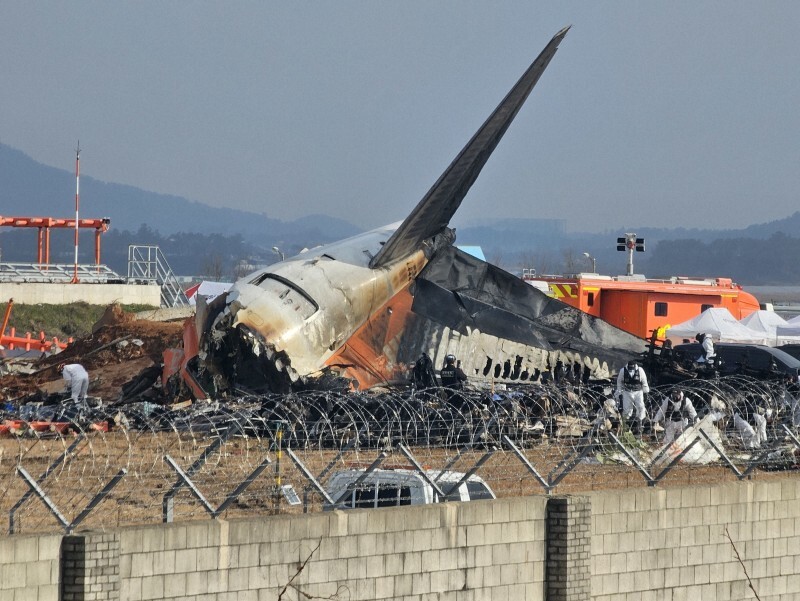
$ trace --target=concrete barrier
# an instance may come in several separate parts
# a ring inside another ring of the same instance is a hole
[[[161,303],[161,288],[156,284],[105,284],[33,283],[0,283],[0,299],[14,298],[15,303],[24,304],[67,304],[77,302],[84,302],[95,305],[108,305],[113,303],[150,305],[158,307]]]
[[[779,480],[669,489],[643,489],[589,493],[583,496],[506,498],[492,501],[278,516],[234,521],[212,520],[74,534],[63,538],[63,555],[59,569],[60,536],[16,537],[0,540],[0,599],[14,601],[51,601],[62,591],[63,601],[104,600],[257,601],[282,598],[379,599],[606,601],[642,599],[729,601],[752,598],[747,573],[762,601],[786,601],[800,599],[800,479],[788,477]]]
[[[60,548],[62,536],[58,535],[43,535],[39,536],[0,537],[0,598],[4,601],[60,601],[59,591],[60,577]]]

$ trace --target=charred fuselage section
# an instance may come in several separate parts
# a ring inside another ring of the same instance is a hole
[[[449,230],[428,243],[420,250],[383,268],[371,269],[368,263],[394,231],[393,225],[339,242],[314,249],[246,277],[235,284],[228,293],[217,298],[208,306],[199,305],[196,318],[201,377],[204,387],[211,385],[214,394],[232,393],[237,389],[278,392],[307,387],[331,372],[327,363],[361,326],[367,322],[376,310],[409,286],[438,246],[452,244],[453,236]]]
[[[215,329],[222,334],[208,341],[204,354],[206,358],[204,362],[206,378],[203,382],[204,388],[213,390],[214,395],[235,394],[239,392],[264,391],[286,393],[292,390],[293,379],[289,371],[290,361],[287,355],[278,351],[263,338],[260,333],[253,331],[246,326],[233,326],[231,321],[224,319],[216,324]]]
[[[646,342],[546,295],[511,274],[465,254],[447,242],[429,257],[420,252],[415,261],[393,267],[396,277],[393,285],[373,280],[376,273],[386,276],[387,270],[373,270],[328,258],[321,268],[318,259],[307,258],[268,274],[255,274],[207,307],[201,304],[198,313],[202,383],[212,396],[248,392],[285,392],[340,384],[337,379],[349,380],[356,389],[406,380],[410,367],[423,352],[439,364],[447,353],[456,353],[472,382],[524,383],[545,380],[562,369],[593,379],[607,378],[630,358],[643,354]],[[306,317],[300,310],[294,325],[277,308],[267,311],[265,300],[270,294],[257,286],[267,280],[281,283],[272,292],[277,303],[286,303],[301,292],[316,308]],[[338,273],[335,287],[321,286],[312,294],[296,282],[331,282],[332,273]],[[314,270],[324,269],[324,279]],[[324,303],[313,299],[327,297]]]
[[[281,392],[313,385],[328,377],[350,378],[361,388],[394,381],[423,352],[437,359],[444,352],[457,352],[468,365],[470,376],[486,380],[540,373],[560,364],[578,367],[597,377],[605,377],[642,346],[638,340],[598,320],[528,289],[521,280],[483,262],[468,262],[453,250],[454,234],[447,226],[468,191],[554,55],[568,28],[557,33],[404,221],[340,242],[310,250],[239,280],[230,291],[197,313],[198,377],[211,395],[234,393],[239,390]],[[429,276],[418,278],[424,267]]]

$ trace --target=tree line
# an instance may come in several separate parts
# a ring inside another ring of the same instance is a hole
[[[742,285],[800,285],[800,239],[780,231],[765,238],[731,237],[703,240],[698,238],[662,239],[647,248],[647,252],[635,254],[635,272],[654,278],[677,276],[702,277],[729,277]],[[272,241],[257,245],[247,241],[242,235],[204,234],[187,232],[163,234],[145,223],[135,231],[114,229],[102,235],[101,262],[120,274],[127,274],[128,245],[154,245],[161,249],[176,274],[196,276],[216,281],[232,281],[260,267],[279,260]],[[625,273],[625,254],[616,252],[605,236],[578,242],[571,238],[559,246],[552,241],[529,237],[527,249],[512,251],[496,242],[473,236],[468,243],[482,246],[488,261],[514,273],[532,267],[539,273],[571,273],[591,270],[592,260],[584,255],[588,250],[599,272],[610,276]],[[36,261],[36,230],[5,230],[0,236],[0,260],[5,262],[32,263]],[[71,264],[74,259],[73,231],[55,230],[51,234],[51,263]],[[94,232],[81,231],[79,262],[94,263]],[[306,240],[286,240],[278,243],[286,256],[295,254],[305,246]]]

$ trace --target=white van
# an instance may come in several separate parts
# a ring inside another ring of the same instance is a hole
[[[340,509],[388,507],[392,506],[429,504],[444,501],[466,501],[497,498],[485,481],[473,474],[454,491],[448,495],[448,491],[464,478],[464,473],[450,471],[426,470],[426,474],[448,497],[441,499],[434,489],[418,471],[410,469],[377,469],[368,474],[356,487],[355,483],[364,475],[365,469],[349,469],[335,472],[329,479],[326,489],[334,503],[350,488],[349,495],[334,508]],[[333,510],[334,506],[326,505],[325,510]]]

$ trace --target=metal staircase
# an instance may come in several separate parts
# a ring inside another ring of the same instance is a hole
[[[161,305],[165,307],[187,306],[189,302],[181,286],[163,254],[158,246],[129,245],[128,256],[128,280],[143,283],[157,283],[161,288]]]

